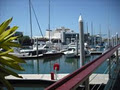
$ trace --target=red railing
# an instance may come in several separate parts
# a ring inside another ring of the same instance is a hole
[[[68,75],[62,79],[53,84],[45,89],[46,90],[68,90],[75,89],[77,87],[85,80],[93,73],[96,68],[97,70],[97,66],[98,67],[107,59],[120,47],[120,44],[116,46],[110,49],[110,50],[103,54],[99,57],[87,64],[82,67],[74,72]]]

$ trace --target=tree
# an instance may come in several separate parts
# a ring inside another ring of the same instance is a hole
[[[13,69],[23,71],[24,69],[18,64],[23,63],[25,63],[25,61],[20,59],[17,57],[9,54],[10,52],[14,52],[13,51],[12,47],[20,47],[20,45],[13,42],[12,41],[18,38],[17,36],[13,36],[13,35],[18,27],[16,26],[13,27],[8,29],[9,30],[6,30],[8,26],[12,20],[12,18],[9,18],[11,19],[5,21],[1,24],[0,25],[0,81],[8,90],[12,90],[14,89],[10,83],[5,79],[6,76],[11,75],[15,76],[16,77],[22,78],[22,77],[18,75],[18,74],[11,70]]]
[[[23,36],[18,38],[19,43],[23,46],[27,45],[31,45],[31,40],[29,36]]]

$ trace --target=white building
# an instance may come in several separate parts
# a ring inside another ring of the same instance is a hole
[[[73,31],[68,28],[62,27],[59,28],[54,29],[56,30],[46,30],[46,36],[45,37],[49,39],[49,35],[50,35],[50,39],[61,39],[62,38],[61,34],[64,32],[71,32]]]
[[[56,39],[59,40],[57,39],[62,40],[60,41],[64,44],[68,44],[72,42],[71,41],[76,39],[76,35],[78,35],[78,33],[72,32],[74,31],[68,28],[62,27],[59,28],[54,29],[56,30],[49,30],[51,31],[47,30],[46,31],[46,36],[45,37],[49,39],[49,35],[50,35],[50,39]]]

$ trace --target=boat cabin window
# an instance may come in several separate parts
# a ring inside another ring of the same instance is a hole
[[[46,48],[50,48],[47,46],[43,47]]]
[[[69,48],[68,51],[72,51],[71,50],[75,51],[75,49],[73,48]]]

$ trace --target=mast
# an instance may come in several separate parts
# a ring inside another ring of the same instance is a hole
[[[92,47],[94,45],[94,41],[93,32],[93,22],[91,22],[91,39]]]
[[[32,32],[32,21],[31,8],[31,0],[29,0],[29,8],[30,20],[30,25],[31,37],[31,43],[32,41],[32,35],[33,37]]]
[[[101,23],[99,26],[100,30],[99,34],[100,32],[100,45],[102,43],[102,39],[101,30]]]
[[[88,33],[88,22],[86,23],[87,25],[87,35]]]
[[[91,22],[91,34],[93,37],[93,22]]]
[[[49,1],[49,12],[48,17],[49,19],[48,24],[49,36],[49,41],[51,41],[50,36],[50,0]]]
[[[42,36],[42,38],[44,38],[40,25],[36,14],[32,3],[31,1],[31,7],[33,11],[34,15],[38,25],[38,27]]]
[[[110,29],[108,25],[108,47],[110,47]]]

